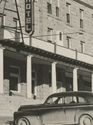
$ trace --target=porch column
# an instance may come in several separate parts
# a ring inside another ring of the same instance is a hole
[[[52,64],[52,93],[55,93],[57,89],[57,85],[56,74],[56,64],[58,63],[54,62]]]
[[[4,90],[3,85],[4,75],[4,71],[3,66],[4,68],[4,63],[3,59],[4,55],[3,54],[4,48],[1,48],[0,46],[0,94],[3,94]]]
[[[78,68],[76,66],[73,70],[73,91],[78,91],[78,74],[77,76]]]
[[[32,55],[28,55],[27,58],[27,96],[28,98],[32,98],[32,58],[33,56]]]
[[[91,90],[93,93],[93,72],[91,75]]]

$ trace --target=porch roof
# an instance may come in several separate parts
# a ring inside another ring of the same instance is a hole
[[[4,40],[0,40],[0,44],[6,48],[6,49],[10,49],[6,47],[11,47],[15,49],[16,49],[17,52],[23,51],[28,53],[35,54],[46,57],[56,60],[60,61],[74,65],[79,66],[86,68],[90,70],[93,70],[93,65],[85,62],[70,58],[57,54],[51,52],[38,48],[24,44],[20,42],[18,42],[8,39],[2,39]]]

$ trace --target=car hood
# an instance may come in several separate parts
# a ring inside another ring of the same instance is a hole
[[[37,105],[24,105],[20,106],[20,109],[19,107],[18,111],[31,110],[35,110],[42,109],[47,107],[49,107],[43,104],[39,104]]]
[[[47,113],[52,111],[57,110],[59,109],[60,111],[60,109],[59,106],[50,105],[46,104],[39,104],[37,105],[26,105],[20,106],[20,107],[17,112],[14,113],[14,116],[15,118],[19,116],[20,117],[26,115],[38,115],[43,114],[47,112]]]

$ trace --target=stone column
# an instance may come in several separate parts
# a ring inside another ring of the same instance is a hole
[[[28,55],[27,58],[27,96],[28,98],[32,98],[32,58],[33,56],[32,55]]]
[[[93,72],[91,75],[91,90],[93,93]]]
[[[51,73],[52,77],[52,93],[55,93],[57,89],[57,85],[56,74],[56,64],[58,63],[54,62],[52,64],[52,75]]]
[[[3,85],[4,87],[3,83],[4,79],[4,71],[3,66],[4,68],[4,60],[3,62],[4,53],[3,52],[4,50],[5,49],[0,47],[0,94],[3,94],[4,90]]]
[[[73,91],[78,91],[78,74],[77,76],[78,68],[76,66],[73,70]]]

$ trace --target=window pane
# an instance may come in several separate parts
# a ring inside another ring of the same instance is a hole
[[[66,17],[67,15],[67,23],[70,23],[70,14],[67,13]]]
[[[59,17],[59,7],[56,7],[56,16]]]
[[[52,28],[48,28],[47,31],[47,36],[48,34],[47,39],[48,42],[52,42],[53,29]]]
[[[47,12],[51,14],[52,14],[52,5],[49,3],[47,3]]]

